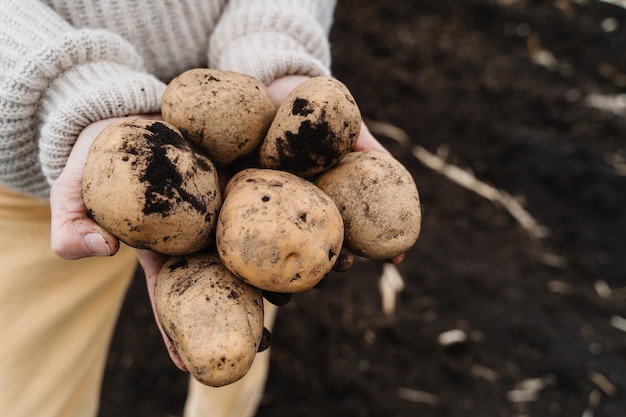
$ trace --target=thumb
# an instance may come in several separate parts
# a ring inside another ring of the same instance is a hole
[[[119,242],[117,238],[97,224],[94,220],[90,218],[82,198],[82,174],[91,143],[106,124],[94,123],[86,129],[79,136],[68,158],[66,165],[61,174],[52,186],[50,195],[51,217],[51,246],[54,253],[64,259],[75,259],[92,256],[109,256],[115,254],[119,248]]]
[[[101,227],[93,220],[89,216],[82,200],[81,185],[67,186],[64,178],[60,177],[51,190],[50,202],[51,206],[51,247],[53,252],[61,258],[70,260],[93,256],[109,256],[115,254],[119,248],[119,242],[117,238]]]
[[[132,116],[111,118],[94,122],[85,127],[78,136],[62,172],[51,188],[50,200],[51,210],[51,245],[54,253],[64,259],[75,259],[92,256],[109,256],[115,254],[119,248],[119,240],[113,235],[98,225],[94,220],[90,218],[82,198],[82,180],[84,168],[91,145],[102,130],[113,122],[131,117],[156,120],[161,118],[159,114],[141,114]]]

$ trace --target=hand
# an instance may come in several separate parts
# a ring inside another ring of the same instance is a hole
[[[51,217],[51,246],[54,253],[61,258],[70,260],[93,256],[109,256],[115,254],[119,248],[119,240],[89,217],[82,198],[82,182],[83,172],[90,146],[101,131],[110,124],[123,118],[112,118],[93,123],[88,126],[80,133],[61,174],[52,186],[50,195]],[[157,120],[160,119],[160,114],[145,114],[131,117]]]
[[[112,256],[119,250],[119,240],[89,217],[82,198],[82,182],[83,172],[90,146],[101,131],[110,124],[123,118],[112,118],[93,123],[86,127],[79,136],[62,173],[52,187],[50,201],[52,214],[51,223],[51,245],[54,253],[64,259],[75,259],[93,256]],[[157,326],[160,331],[169,354],[175,365],[182,370],[186,370],[182,361],[176,352],[171,341],[164,332],[154,310],[154,294],[158,273],[168,257],[149,250],[137,250],[138,260],[144,271],[149,298],[154,312]],[[160,114],[144,114],[131,117],[157,120],[161,119]]]
[[[156,323],[168,352],[171,359],[178,368],[183,371],[187,371],[186,367],[177,352],[172,342],[163,329],[158,317],[155,307],[155,292],[157,277],[162,267],[169,257],[150,250],[146,250],[136,249],[139,262],[144,272],[149,297]]]
[[[268,85],[269,92],[275,107],[278,108],[292,90],[300,84],[310,78],[306,76],[294,75],[292,76],[285,76],[277,79]],[[375,151],[390,154],[388,150],[373,136],[364,122],[362,122],[359,136],[355,145],[352,151]],[[334,269],[339,272],[349,270],[352,265],[353,258],[344,248],[343,258],[339,259]],[[386,261],[395,264],[400,264],[406,255],[402,254]]]

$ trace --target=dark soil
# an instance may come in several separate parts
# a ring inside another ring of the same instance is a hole
[[[379,138],[415,176],[423,203],[423,232],[399,268],[406,284],[393,317],[383,315],[377,282],[383,264],[360,259],[351,271],[333,275],[326,287],[295,296],[279,313],[273,339],[271,372],[258,416],[407,416],[571,416],[622,417],[626,415],[626,331],[619,329],[620,318],[626,317],[626,113],[599,109],[590,104],[590,96],[626,93],[626,10],[600,1],[495,0],[375,1],[340,0],[332,33],[335,75],[351,88],[365,117],[403,129],[414,141],[407,147],[381,134]],[[140,273],[130,289],[114,339],[103,388],[101,417],[150,417],[181,416],[187,379],[170,363],[153,321]],[[531,237],[505,209],[422,165],[410,152],[414,144],[435,152],[447,151],[447,162],[472,171],[477,178],[522,199],[526,210],[551,233],[543,239]],[[456,329],[463,331],[468,340],[445,348],[438,343],[439,334]],[[540,382],[538,387],[519,393],[522,382]],[[552,60],[537,61],[541,51],[550,51]]]

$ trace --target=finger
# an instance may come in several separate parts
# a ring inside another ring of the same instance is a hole
[[[109,256],[115,254],[119,248],[119,242],[117,238],[97,224],[88,214],[82,198],[82,179],[84,168],[91,145],[100,132],[113,122],[124,119],[126,117],[119,117],[98,121],[90,124],[79,134],[61,174],[52,186],[50,198],[51,212],[51,246],[54,253],[64,259],[75,259],[92,256]],[[158,114],[142,114],[135,117],[157,120],[162,117]]]
[[[56,255],[64,259],[76,259],[93,256],[109,256],[115,254],[119,248],[119,240],[110,233],[98,225],[94,220],[89,217],[83,202],[82,197],[80,180],[72,177],[68,173],[58,179],[51,189],[50,201],[51,209],[51,248]]]
[[[182,360],[178,354],[170,338],[165,334],[160,326],[161,325],[157,323],[160,331],[170,359],[178,369],[184,372],[188,371]]]
[[[93,256],[109,256],[115,254],[119,248],[119,242],[117,238],[99,226],[94,220],[89,217],[82,198],[82,176],[89,149],[95,138],[104,127],[111,123],[112,119],[93,123],[86,127],[77,138],[62,173],[51,187],[50,201],[51,211],[51,246],[54,253],[64,259],[75,259]]]
[[[148,250],[142,250],[138,249],[137,251],[139,262],[144,272],[149,298],[156,324],[165,345],[170,358],[177,368],[183,371],[187,371],[186,367],[177,352],[172,341],[164,330],[159,320],[154,301],[155,297],[155,292],[157,277],[162,267],[167,260],[167,256]]]
[[[405,254],[400,254],[402,255],[398,255],[386,261],[388,262],[395,265],[400,264],[405,258]]]
[[[348,270],[353,266],[354,260],[354,255],[350,251],[345,248],[342,248],[340,253],[332,269],[336,272],[344,272]]]
[[[375,151],[390,154],[390,152],[373,136],[363,121],[361,124],[361,130],[357,142],[353,147],[353,151]]]
[[[302,83],[310,78],[309,76],[297,75],[288,75],[276,79],[268,85],[268,91],[275,108],[278,108],[295,87]]]

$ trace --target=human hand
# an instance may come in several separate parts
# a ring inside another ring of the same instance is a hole
[[[51,247],[53,252],[61,258],[70,260],[93,256],[109,256],[115,254],[119,248],[119,240],[89,217],[82,198],[82,180],[84,168],[91,145],[100,132],[110,124],[125,118],[120,117],[107,119],[90,124],[80,133],[61,174],[52,186],[50,195],[51,217]],[[160,119],[160,114],[142,114],[131,117],[156,120]]]
[[[119,240],[89,217],[82,198],[82,182],[83,172],[90,146],[100,132],[110,124],[123,118],[112,118],[93,123],[86,127],[79,135],[65,167],[62,173],[52,187],[50,201],[52,215],[51,222],[51,245],[54,253],[64,259],[76,259],[93,256],[108,256],[113,255],[119,250]],[[154,292],[158,273],[168,257],[149,250],[137,250],[138,260],[144,272],[149,297],[155,317],[156,324],[162,336],[171,359],[178,368],[185,371],[185,366],[175,350],[172,343],[162,329],[154,308]],[[142,114],[131,117],[155,120],[161,120],[160,114]]]
[[[157,314],[155,306],[155,291],[157,278],[162,267],[169,257],[150,250],[138,249],[136,251],[139,262],[144,272],[149,298],[157,327],[160,332],[165,345],[171,360],[181,371],[187,371],[186,367],[177,352],[172,342],[163,329]]]

